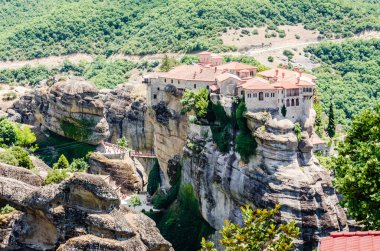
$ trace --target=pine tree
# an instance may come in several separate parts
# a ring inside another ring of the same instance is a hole
[[[284,104],[281,109],[281,114],[285,117],[286,117],[287,111],[285,104]]]
[[[160,67],[160,71],[164,72],[168,72],[169,71],[171,67],[170,58],[165,54]]]
[[[53,169],[65,169],[69,168],[69,163],[66,157],[62,154],[59,158],[57,162],[54,164],[53,165]]]
[[[333,103],[331,101],[330,106],[328,117],[329,121],[328,123],[327,132],[330,138],[333,138],[335,135],[335,120],[333,107]]]

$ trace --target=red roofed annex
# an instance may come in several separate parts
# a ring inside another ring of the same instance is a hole
[[[321,239],[318,251],[380,251],[380,231],[369,231],[367,232],[332,232],[329,237],[325,237]]]

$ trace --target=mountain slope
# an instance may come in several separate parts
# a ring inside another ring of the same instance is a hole
[[[111,0],[66,0],[58,2],[51,0],[0,0],[0,15],[3,17],[0,22],[0,59],[27,59],[80,52],[110,55],[115,53],[138,54],[145,54],[172,51],[183,51],[188,52],[197,50],[210,49],[216,51],[232,49],[228,46],[223,45],[218,35],[229,27],[247,27],[274,23],[272,25],[302,23],[309,29],[319,29],[324,36],[331,37],[333,33],[344,37],[368,29],[380,30],[380,10],[378,2],[370,3],[362,0],[360,4],[351,0],[342,1],[334,0],[299,1],[291,0],[237,0],[233,1],[225,0],[211,0],[207,1],[195,0],[127,0],[123,1]]]

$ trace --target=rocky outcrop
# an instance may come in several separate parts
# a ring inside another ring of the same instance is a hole
[[[93,152],[89,159],[90,167],[89,172],[96,174],[106,175],[110,176],[110,180],[112,181],[114,187],[118,189],[123,194],[128,194],[135,191],[143,191],[147,183],[147,176],[143,167],[137,163],[127,156],[123,159],[110,159],[98,152]]]
[[[26,183],[30,185],[37,186],[41,186],[43,182],[42,178],[41,177],[25,168],[8,165],[9,164],[0,163],[0,177],[3,177],[15,179]]]
[[[146,86],[125,84],[120,86],[113,90],[104,93],[104,104],[106,111],[106,118],[108,122],[111,136],[110,141],[115,143],[121,137],[126,137],[130,146],[134,149],[141,151],[151,151],[153,148],[153,125],[149,122],[146,101]]]
[[[42,250],[64,250],[111,250],[170,250],[171,246],[160,234],[153,221],[141,213],[137,213],[121,205],[118,197],[114,190],[110,189],[101,177],[76,173],[70,178],[61,183],[42,187],[36,186],[8,177],[0,177],[0,185],[2,189],[0,196],[0,204],[7,203],[18,209],[18,213],[13,213],[5,220],[1,222],[1,235],[0,246],[2,250],[27,249]]]
[[[220,153],[210,138],[204,139],[200,134],[191,134],[188,140],[192,143],[187,146],[183,158],[183,181],[192,184],[197,195],[200,200],[202,215],[214,228],[221,229],[225,218],[241,224],[242,220],[239,207],[245,204],[249,204],[255,207],[270,208],[277,204],[281,204],[281,219],[285,222],[296,219],[301,229],[301,241],[298,250],[311,250],[317,246],[318,237],[327,235],[331,231],[341,230],[346,227],[347,221],[344,211],[340,206],[328,172],[324,169],[312,155],[309,145],[308,120],[301,122],[304,129],[300,143],[293,131],[294,124],[287,120],[273,119],[270,115],[265,113],[253,114],[247,113],[248,123],[254,135],[258,144],[256,156],[252,157],[248,164],[243,164],[238,154],[232,151],[226,154]]]
[[[163,100],[149,109],[149,118],[154,127],[154,150],[160,165],[162,171],[163,177],[162,181],[164,186],[169,186],[168,165],[169,161],[177,155],[182,155],[183,149],[186,142],[186,138],[188,134],[188,121],[186,116],[181,115],[178,111],[181,106],[179,95],[175,92],[172,87],[167,87],[163,93]]]

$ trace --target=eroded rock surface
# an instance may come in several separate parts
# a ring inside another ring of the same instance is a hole
[[[200,200],[202,215],[214,228],[219,229],[223,226],[224,219],[228,219],[234,222],[242,222],[240,207],[245,204],[249,204],[255,207],[270,208],[277,204],[282,204],[281,217],[284,222],[295,220],[299,223],[302,235],[299,250],[311,250],[316,247],[319,237],[326,235],[330,232],[344,229],[347,225],[346,215],[340,206],[328,172],[324,169],[312,155],[309,145],[308,123],[301,122],[304,129],[301,142],[298,142],[297,137],[293,131],[294,126],[290,121],[273,119],[267,114],[247,114],[249,126],[258,144],[256,156],[251,158],[248,164],[241,163],[239,155],[232,151],[224,155],[218,151],[211,139],[204,139],[200,134],[190,134],[189,139],[193,148],[185,147],[185,152],[183,158],[183,177],[184,181],[192,184],[197,195]]]
[[[16,179],[7,177],[0,177],[0,186],[2,190],[0,197],[1,204],[9,204],[15,207],[18,211],[7,216],[7,220],[1,223],[1,231],[0,250],[24,249],[45,250],[91,250],[139,250],[171,250],[171,245],[160,234],[153,221],[141,213],[137,213],[125,207],[120,205],[120,201],[115,191],[110,188],[101,177],[87,174],[76,173],[70,178],[61,183],[42,187],[32,185]]]

